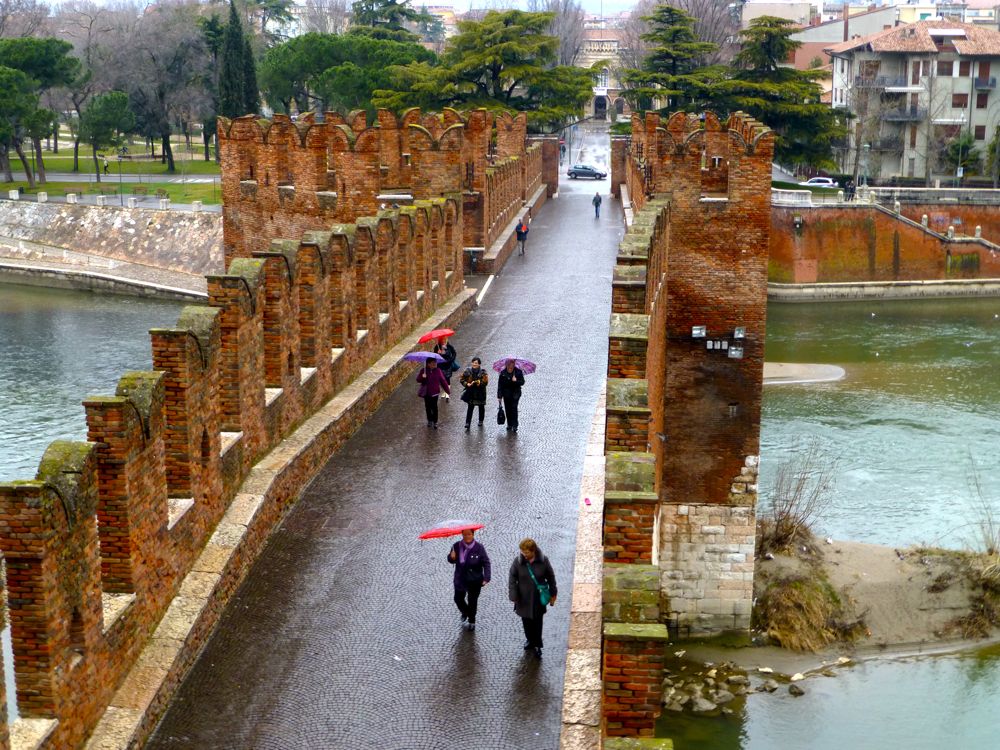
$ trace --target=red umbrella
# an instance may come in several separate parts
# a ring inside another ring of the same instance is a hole
[[[444,328],[442,329],[436,329],[426,333],[418,339],[418,343],[424,343],[441,338],[445,338],[454,335],[455,332],[452,329]]]
[[[422,540],[426,539],[450,537],[461,534],[465,530],[471,530],[475,531],[484,528],[484,524],[465,520],[452,519],[441,522],[429,530],[421,534],[418,538]]]

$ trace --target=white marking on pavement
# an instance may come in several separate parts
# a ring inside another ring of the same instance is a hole
[[[495,276],[496,275],[491,274],[488,278],[482,289],[477,296],[476,299],[477,306],[482,304],[482,301]]]

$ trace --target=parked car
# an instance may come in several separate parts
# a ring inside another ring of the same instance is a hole
[[[826,177],[813,177],[808,180],[797,183],[801,186],[830,187],[837,187],[836,183],[832,178]]]
[[[602,172],[592,166],[580,164],[572,166],[568,171],[568,175],[571,179],[582,178],[590,178],[600,180],[606,179],[607,173]]]

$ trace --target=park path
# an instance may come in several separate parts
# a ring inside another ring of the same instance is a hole
[[[276,530],[161,723],[147,748],[408,750],[468,747],[489,750],[557,750],[579,489],[588,432],[605,373],[612,268],[622,227],[620,207],[607,196],[608,182],[570,182],[564,178],[559,197],[545,205],[532,222],[525,257],[513,256],[453,340],[462,363],[479,354],[486,363],[512,353],[539,363],[523,391],[520,432],[514,437],[495,424],[495,406],[488,406],[486,426],[464,433],[464,404],[456,398],[442,407],[440,430],[428,431],[412,378],[405,382],[329,462]],[[545,655],[542,662],[525,655],[520,624],[507,600],[506,575],[520,538],[531,535],[552,560],[562,594],[545,621]],[[447,540],[417,542],[419,531],[452,517],[469,517],[487,524],[480,536],[493,561],[493,582],[483,590],[476,633],[462,631],[453,602]],[[602,218],[595,221],[590,201],[596,189],[605,194]]]

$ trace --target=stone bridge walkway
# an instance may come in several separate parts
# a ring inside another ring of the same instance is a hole
[[[441,429],[428,431],[414,382],[405,382],[330,462],[275,531],[147,748],[410,750],[465,747],[483,750],[557,750],[577,509],[586,440],[605,372],[611,276],[621,224],[621,208],[607,196],[608,182],[569,182],[564,179],[560,196],[544,207],[532,223],[526,257],[513,256],[454,340],[461,362],[480,354],[486,363],[512,353],[538,362],[539,372],[528,378],[521,404],[520,433],[511,437],[495,423],[495,405],[488,407],[485,428],[463,432],[465,404],[457,399],[441,406]],[[553,562],[562,594],[545,620],[546,657],[540,662],[524,654],[521,626],[506,598],[506,574],[520,538],[531,535]],[[439,520],[465,516],[487,524],[479,536],[492,557],[494,581],[483,591],[476,633],[463,631],[453,602],[447,540],[417,541],[418,534]],[[597,188],[605,195],[601,220],[595,221],[590,200]]]

